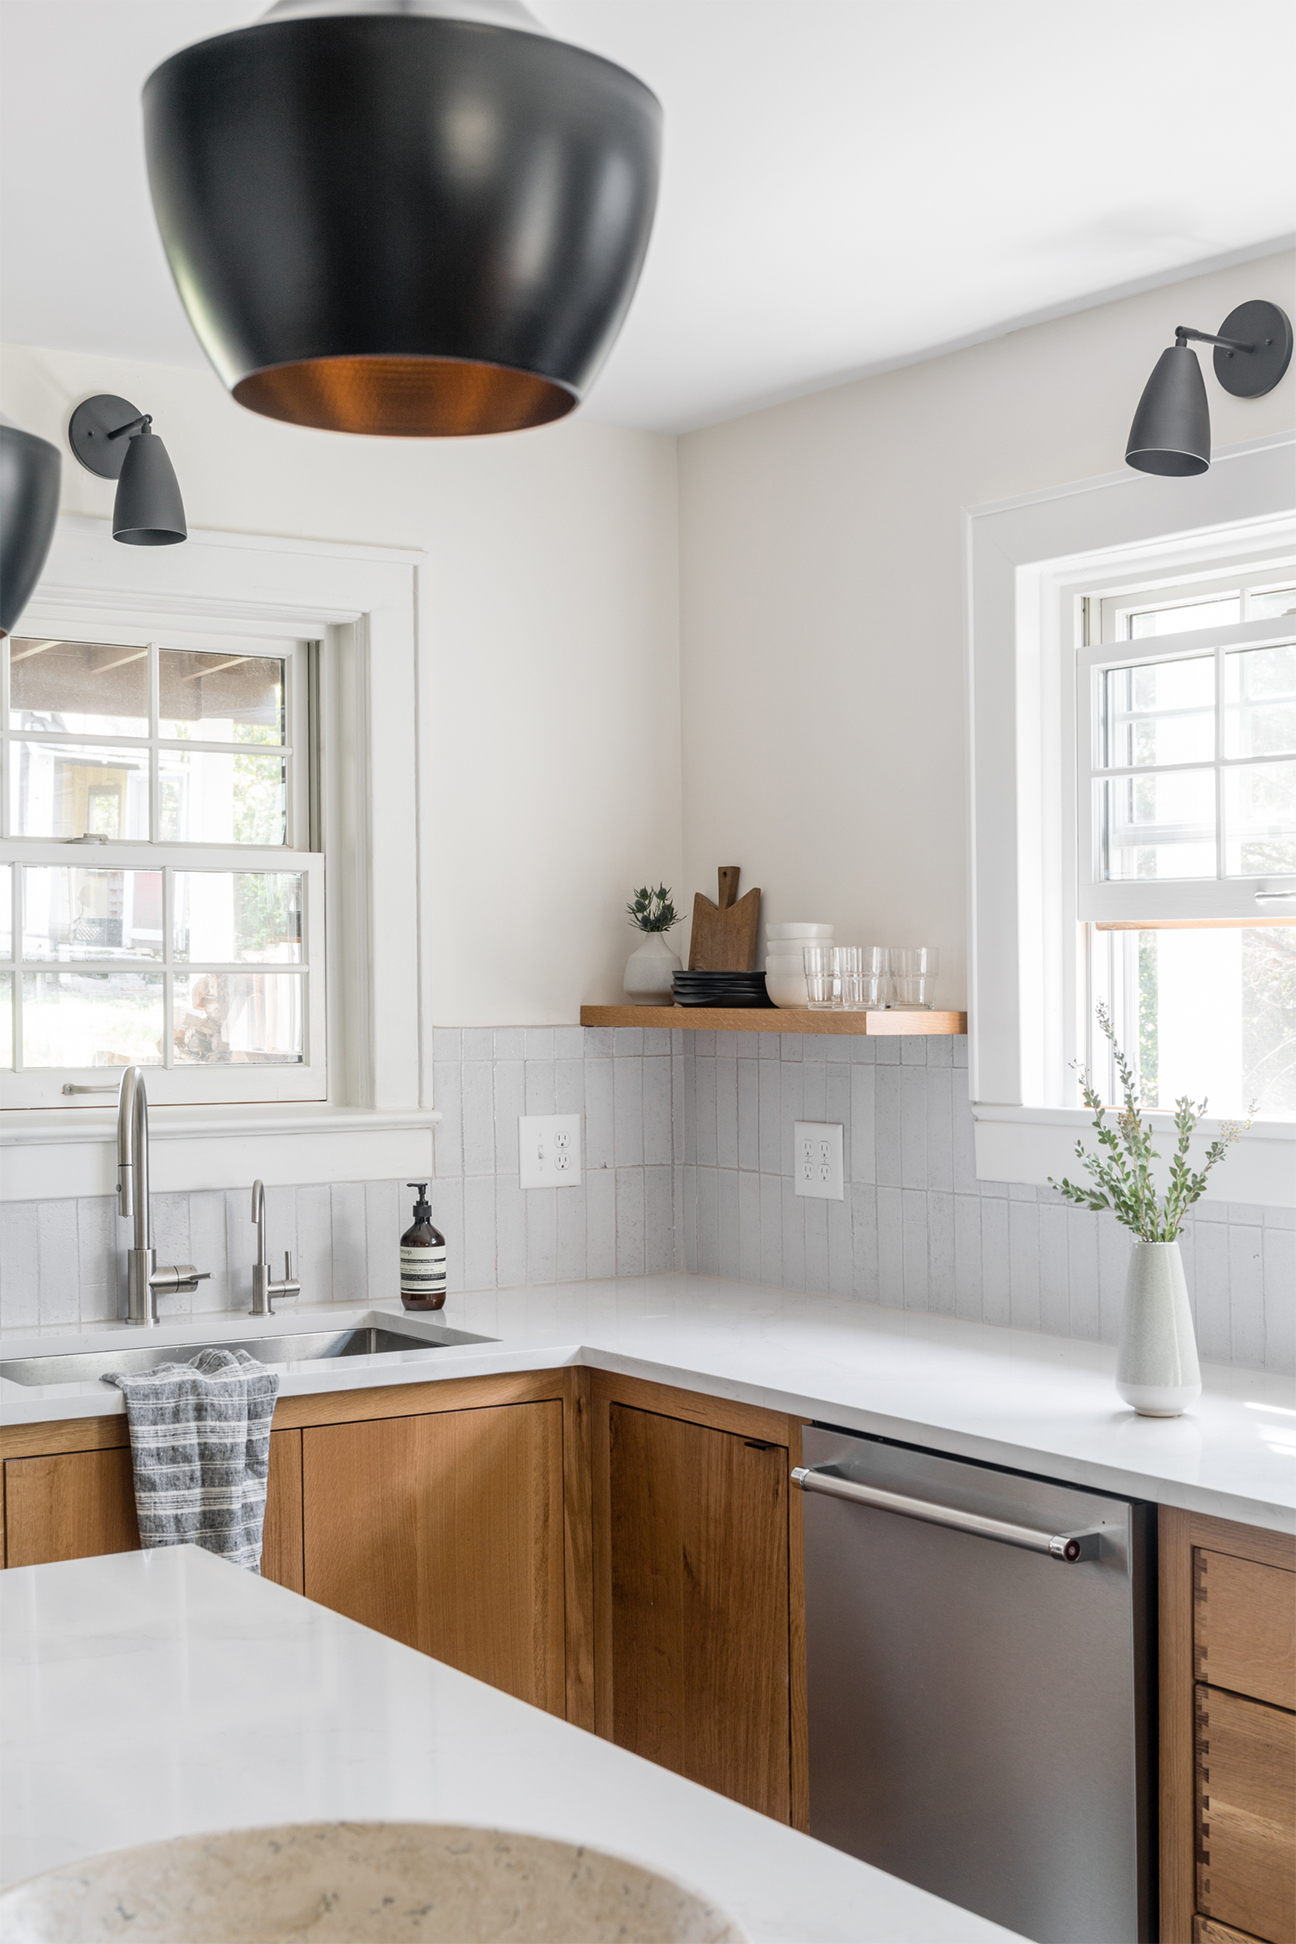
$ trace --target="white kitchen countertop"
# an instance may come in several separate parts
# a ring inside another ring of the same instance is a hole
[[[1286,1532],[1296,1532],[1296,1387],[1290,1379],[1228,1366],[1207,1365],[1203,1398],[1178,1420],[1139,1419],[1114,1391],[1115,1350],[1107,1346],[722,1280],[673,1274],[658,1277],[478,1292],[451,1297],[441,1315],[448,1325],[499,1339],[496,1343],[446,1347],[430,1358],[387,1356],[280,1367],[283,1395],[294,1395],[581,1363],[802,1415],[1052,1477]],[[121,1324],[92,1332],[53,1330],[0,1334],[0,1356],[8,1357],[170,1342],[197,1343],[349,1325],[375,1310],[334,1304],[257,1319],[227,1312],[173,1323],[149,1333]],[[0,1379],[0,1423],[16,1424],[123,1411],[121,1392],[102,1384],[27,1387]]]
[[[0,1784],[0,1879],[8,1883],[85,1856],[186,1834],[305,1821],[382,1820],[460,1823],[526,1832],[609,1851],[683,1882],[719,1904],[755,1944],[992,1944],[1013,1934],[200,1550],[189,1546],[9,1570],[0,1575],[0,1626],[3,1632],[3,1780]]]

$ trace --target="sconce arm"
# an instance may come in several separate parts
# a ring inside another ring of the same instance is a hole
[[[145,430],[151,427],[152,419],[151,414],[141,414],[137,417],[107,434],[109,439],[116,439],[128,434],[141,430]]]
[[[1256,349],[1255,345],[1216,335],[1201,332],[1190,327],[1175,326],[1176,343],[1182,348],[1188,340],[1203,342],[1235,351],[1252,352]]]

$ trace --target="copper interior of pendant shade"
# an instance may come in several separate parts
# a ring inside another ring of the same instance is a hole
[[[249,375],[234,387],[233,395],[242,406],[281,421],[352,434],[418,437],[470,436],[535,427],[557,419],[574,409],[578,399],[564,387],[536,375],[496,365],[448,359],[387,356],[356,356],[311,360],[271,367]]]

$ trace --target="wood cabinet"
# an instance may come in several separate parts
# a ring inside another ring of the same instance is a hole
[[[1167,1944],[1296,1944],[1296,1542],[1282,1535],[1163,1507],[1159,1516],[1160,1614],[1161,1940]]]
[[[804,1734],[804,1673],[800,1626],[800,1570],[793,1584],[792,1554],[801,1552],[799,1523],[793,1528],[789,1474],[798,1428],[777,1414],[594,1372],[593,1401],[595,1609],[598,1731],[620,1745],[782,1821],[805,1821],[801,1802]]]

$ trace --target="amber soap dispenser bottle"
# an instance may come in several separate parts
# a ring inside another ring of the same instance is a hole
[[[426,1198],[426,1184],[409,1183],[418,1193],[413,1222],[400,1239],[400,1288],[403,1307],[407,1310],[439,1310],[444,1306],[446,1295],[446,1240],[432,1224],[430,1205]]]

